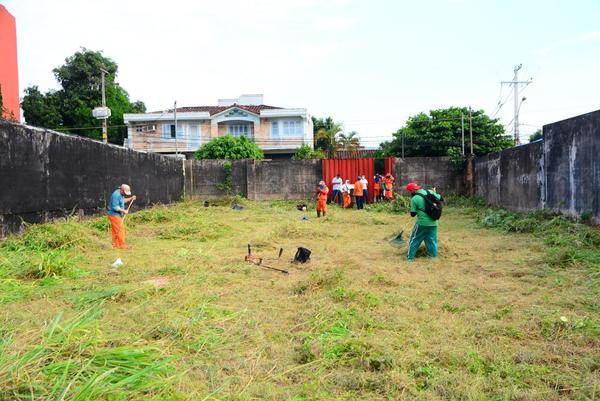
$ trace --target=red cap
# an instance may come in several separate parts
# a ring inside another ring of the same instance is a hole
[[[412,182],[408,184],[407,183],[406,189],[409,191],[415,191],[421,189],[421,188],[417,183],[413,182]]]

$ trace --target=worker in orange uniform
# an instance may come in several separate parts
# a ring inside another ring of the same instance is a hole
[[[363,209],[364,205],[363,192],[364,187],[362,181],[361,182],[362,176],[358,175],[356,182],[354,184],[354,193],[356,204],[358,210]]]
[[[341,189],[343,197],[343,208],[350,208],[351,206],[351,192],[353,188],[352,183],[351,185],[350,180],[346,180],[344,184],[342,185]]]
[[[373,183],[374,199],[374,203],[380,202],[382,200],[381,197],[381,192],[382,176],[378,173],[374,176]]]
[[[394,177],[389,173],[383,178],[384,190],[384,196],[386,200],[390,200],[393,199],[393,191]]]
[[[127,245],[125,241],[125,229],[123,221],[123,217],[129,212],[125,207],[125,203],[133,202],[136,198],[136,196],[131,196],[131,190],[128,184],[123,184],[112,193],[108,207],[108,217],[111,223],[112,231],[112,244],[114,248],[127,248]],[[127,198],[124,196],[130,196]]]
[[[317,208],[316,206],[317,213],[317,217],[321,218],[321,214],[325,217],[327,210],[327,201],[329,190],[324,181],[320,181],[316,191],[317,193]]]

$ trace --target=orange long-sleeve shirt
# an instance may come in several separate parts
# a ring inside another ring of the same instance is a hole
[[[363,194],[363,190],[364,188],[362,182],[359,180],[357,180],[354,184],[354,196],[362,196]]]

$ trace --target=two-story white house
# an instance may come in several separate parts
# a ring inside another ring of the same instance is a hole
[[[168,154],[180,153],[190,157],[200,146],[213,138],[230,134],[234,136],[246,136],[254,141],[263,151],[266,158],[290,158],[303,143],[313,147],[313,126],[312,119],[305,108],[282,108],[263,104],[263,95],[243,95],[236,99],[218,99],[218,106],[177,107],[176,114],[173,109],[160,112],[124,114],[124,120],[128,128],[128,136],[124,145],[135,150]],[[177,129],[175,125],[175,113],[177,120]]]

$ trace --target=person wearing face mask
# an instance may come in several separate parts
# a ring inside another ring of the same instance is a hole
[[[324,217],[327,212],[327,199],[329,190],[324,181],[320,181],[318,186],[316,190],[317,196],[317,217],[320,218],[322,213]]]
[[[353,187],[349,180],[346,180],[344,184],[342,185],[341,190],[343,198],[343,208],[350,208],[351,206],[351,194]]]

